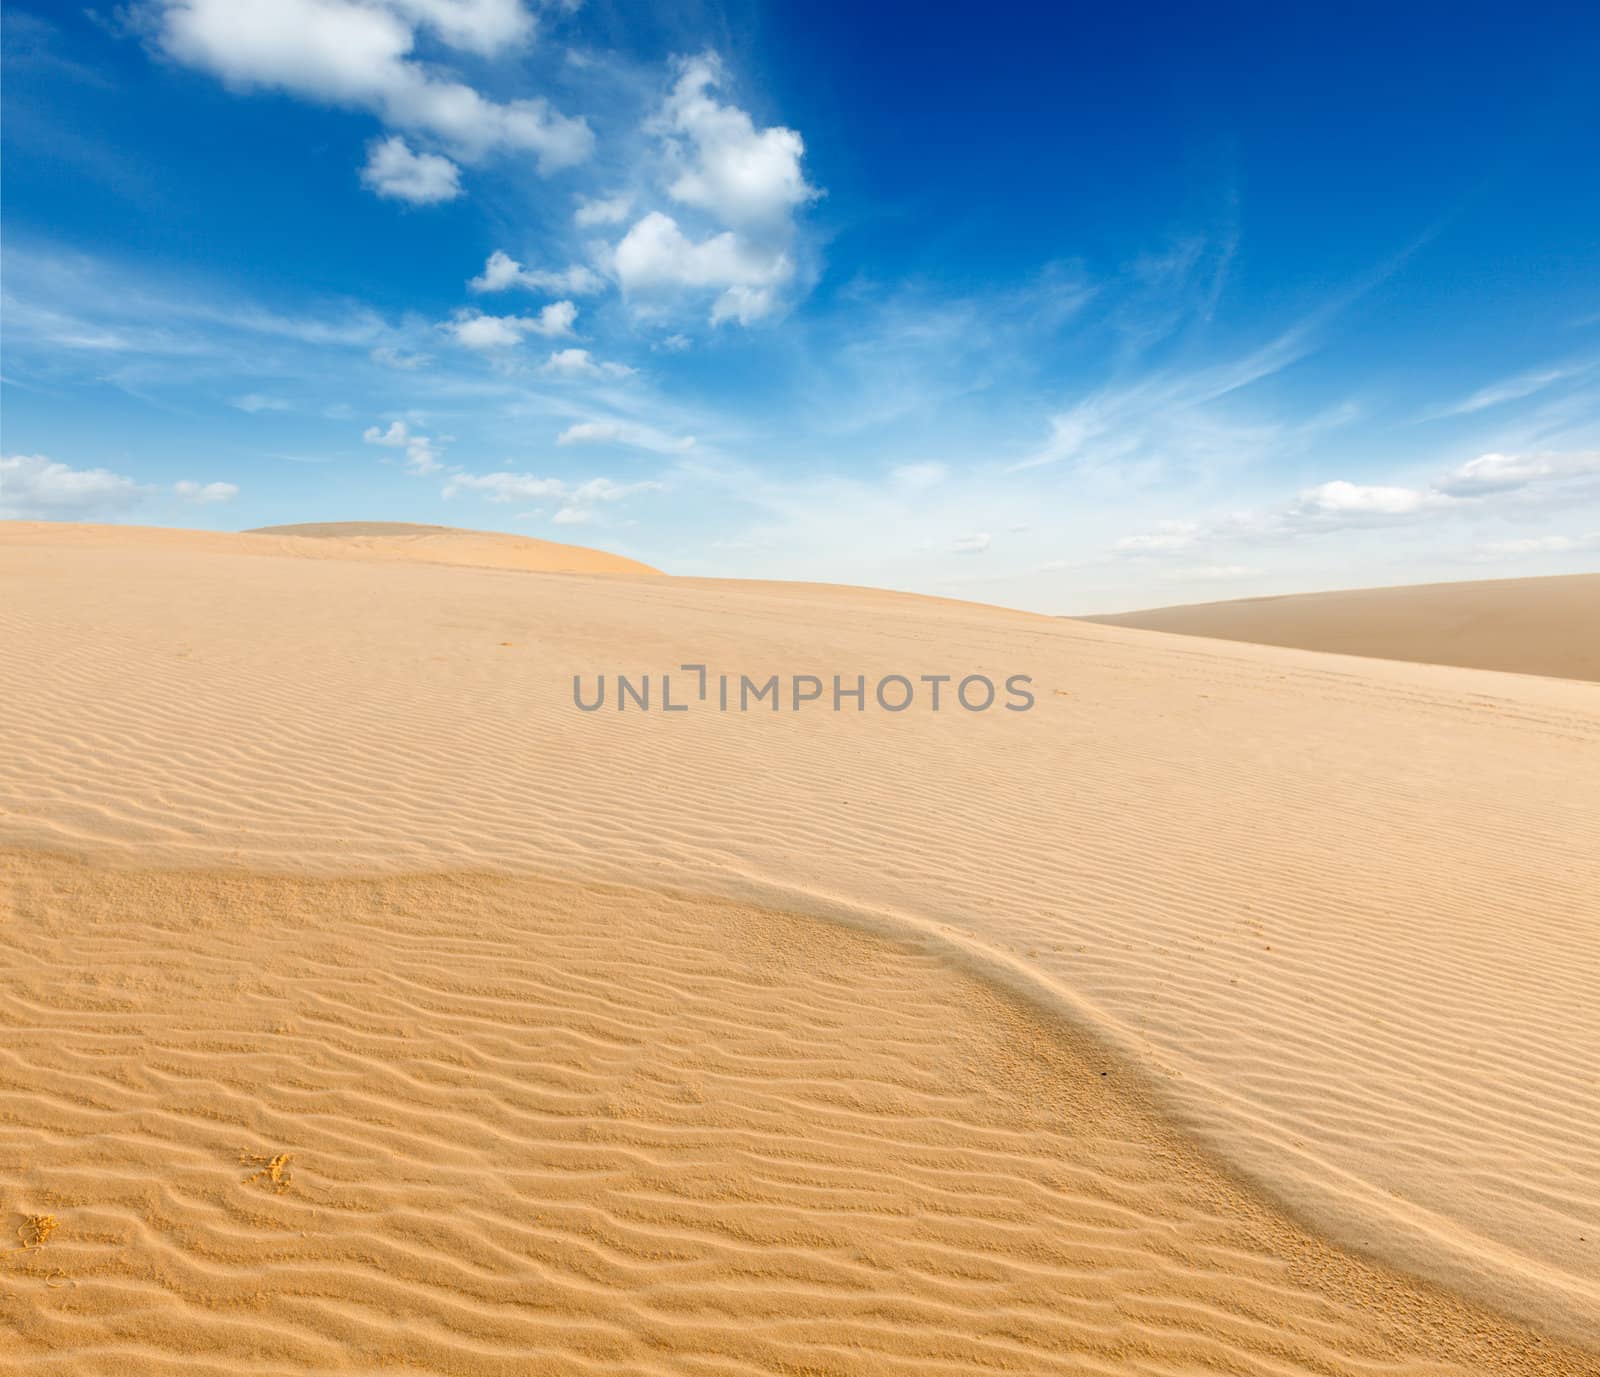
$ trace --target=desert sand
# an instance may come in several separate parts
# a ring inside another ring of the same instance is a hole
[[[1170,607],[1083,618],[1101,624],[1372,657],[1600,681],[1600,573],[1297,594]]]
[[[1600,1372],[1600,688],[1569,680],[1178,637],[869,590],[434,564],[342,537],[224,535],[0,524],[0,1207],[18,1246],[0,1260],[0,1349],[23,1372],[897,1373],[1443,1373]],[[675,674],[686,662],[737,675],[1030,674],[1033,711],[719,710],[578,712],[572,676]]]

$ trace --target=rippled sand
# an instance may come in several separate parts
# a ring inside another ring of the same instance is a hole
[[[21,1247],[0,1265],[0,1323],[26,1371],[895,1372],[1595,1372],[1600,1279],[1600,691],[1583,684],[1192,641],[867,590],[496,570],[261,547],[261,538],[0,527],[0,895],[0,1201]],[[688,661],[738,673],[1031,673],[1034,712],[576,712],[571,676],[672,671]]]

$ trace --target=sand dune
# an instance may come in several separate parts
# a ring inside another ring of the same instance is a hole
[[[1102,624],[1373,657],[1600,681],[1600,573],[1312,593],[1162,608],[1082,618]]]
[[[855,1373],[1086,1372],[1579,1372],[1584,1357],[1332,1250],[1258,1204],[1170,1130],[1104,1052],[914,942],[896,942],[711,899],[481,877],[327,881],[95,870],[57,861],[18,862],[4,975],[8,1034],[0,1085],[12,1109],[3,1139],[22,1166],[7,1195],[67,1221],[11,1265],[20,1371],[306,1371]]]
[[[140,549],[170,544],[176,538],[195,551],[246,552],[319,559],[386,560],[540,572],[657,574],[649,565],[603,551],[503,533],[404,523],[372,522],[314,523],[260,528],[243,534],[176,531],[160,528],[30,522],[0,522],[0,541],[13,544],[36,543],[69,548],[85,545]]]
[[[0,838],[11,848],[0,1005],[0,1183],[11,1229],[51,1213],[57,1233],[8,1261],[1,1312],[40,1371],[369,1371],[401,1357],[428,1371],[1190,1372],[1597,1371],[1600,1325],[1600,690],[1577,682],[1179,638],[862,590],[529,573],[261,551],[259,538],[0,529]],[[658,711],[576,711],[571,677],[672,672],[688,662],[748,675],[1031,674],[1034,711]],[[285,1152],[286,1188],[257,1173]]]

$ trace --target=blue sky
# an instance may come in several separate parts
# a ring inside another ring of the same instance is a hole
[[[946,7],[919,5],[657,6],[478,0],[159,0],[96,8],[20,1],[4,6],[4,425],[0,515],[229,528],[308,520],[406,520],[505,530],[617,550],[679,573],[862,582],[1054,611],[1086,611],[1316,588],[1600,568],[1600,31],[1593,6]]]

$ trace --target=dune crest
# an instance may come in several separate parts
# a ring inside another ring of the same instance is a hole
[[[609,552],[506,533],[396,522],[334,522],[265,527],[245,532],[199,532],[167,528],[71,524],[51,522],[0,522],[0,544],[65,546],[69,549],[87,545],[153,549],[166,545],[185,549],[245,553],[254,552],[311,559],[385,560],[548,573],[609,574],[659,574],[652,566]]]
[[[1600,681],[1600,573],[1309,593],[1176,606],[1080,618],[1100,624],[1371,657]]]

